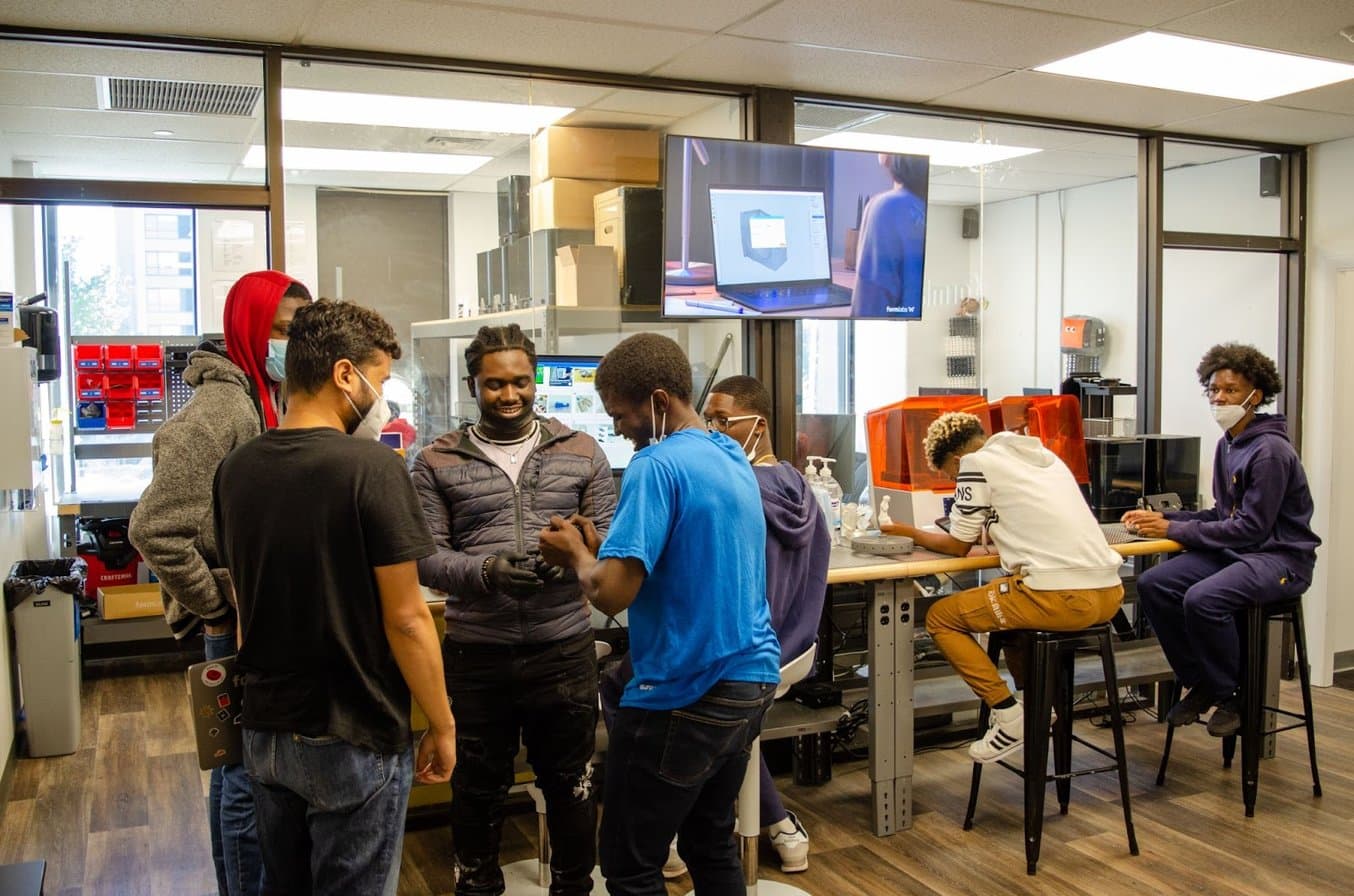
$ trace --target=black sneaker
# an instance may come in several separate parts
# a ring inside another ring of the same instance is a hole
[[[1238,696],[1234,695],[1219,702],[1207,724],[1207,733],[1215,737],[1223,737],[1235,735],[1241,726],[1240,701]]]
[[[1212,697],[1201,687],[1194,687],[1167,712],[1166,720],[1170,725],[1179,727],[1192,724],[1197,721],[1201,713],[1206,712],[1214,703]]]

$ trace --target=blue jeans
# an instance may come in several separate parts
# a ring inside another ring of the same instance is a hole
[[[1137,582],[1140,603],[1175,674],[1186,688],[1200,687],[1214,699],[1223,699],[1237,692],[1241,673],[1239,613],[1247,608],[1303,594],[1309,584],[1295,576],[1285,563],[1271,555],[1209,550],[1192,550],[1175,556],[1144,572]]]
[[[615,716],[607,757],[600,843],[601,867],[611,896],[662,896],[667,892],[661,872],[673,837],[679,835],[677,849],[689,868],[696,892],[704,896],[743,896],[745,890],[738,849],[733,837],[734,805],[747,764],[750,744],[759,734],[763,718],[774,697],[774,684],[721,681],[695,703],[677,710],[651,711],[622,706]]]
[[[263,857],[267,870],[265,893],[289,896],[342,893],[346,896],[381,896],[396,893],[405,817],[412,780],[413,754],[411,746],[396,754],[381,754],[332,736],[314,737],[245,728],[243,753],[253,786]]]
[[[249,779],[243,764],[216,767],[211,773],[208,806],[212,853],[220,896],[255,896],[262,892],[263,863],[259,847],[253,800]],[[212,660],[233,656],[236,652],[236,637],[233,631],[220,635],[204,634],[205,659]]]

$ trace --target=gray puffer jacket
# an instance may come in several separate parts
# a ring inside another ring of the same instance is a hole
[[[594,438],[552,419],[541,418],[542,440],[523,463],[518,486],[469,439],[466,426],[442,436],[420,452],[413,466],[413,481],[438,551],[417,563],[422,584],[447,593],[445,614],[449,640],[462,643],[514,644],[551,642],[575,636],[589,629],[589,614],[573,573],[525,599],[488,591],[480,579],[485,558],[504,550],[535,551],[540,530],[546,527],[552,514],[567,517],[576,512],[590,518],[604,536],[615,510],[616,498],[609,462]]]
[[[183,378],[195,391],[190,401],[159,428],[153,439],[153,477],[130,517],[129,538],[160,581],[166,619],[176,638],[183,639],[194,632],[202,621],[219,623],[233,619],[229,575],[218,557],[213,520],[213,482],[218,465],[233,449],[263,432],[262,416],[246,373],[220,352],[203,348],[191,353]]]

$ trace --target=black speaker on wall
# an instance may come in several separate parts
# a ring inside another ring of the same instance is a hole
[[[1260,160],[1260,184],[1259,191],[1261,197],[1276,197],[1280,195],[1280,156],[1262,156]]]
[[[976,239],[980,236],[979,225],[979,212],[977,208],[964,208],[962,211],[962,220],[961,233],[963,238],[968,239]]]

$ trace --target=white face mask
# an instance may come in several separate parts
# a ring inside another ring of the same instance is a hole
[[[265,370],[269,378],[278,383],[285,382],[285,359],[288,341],[284,339],[269,339],[268,351],[265,363]]]
[[[746,438],[741,446],[749,462],[755,461],[755,445],[757,438],[757,433],[756,428],[758,423],[762,421],[761,415],[755,415],[752,430]]]
[[[354,364],[354,369],[367,387],[376,397],[366,413],[361,412],[351,398],[345,392],[345,396],[355,411],[361,415],[361,419],[353,431],[348,434],[379,441],[380,433],[391,418],[391,412],[388,404],[383,397],[370,383]]]
[[[661,443],[665,437],[666,423],[666,408],[662,415],[662,422],[657,433],[650,438],[650,445],[655,445]],[[651,419],[657,418],[657,415],[653,392],[650,396],[651,412]]]
[[[1232,405],[1211,405],[1211,411],[1215,420],[1221,429],[1228,432],[1245,417],[1248,411],[1246,404],[1255,394],[1254,388],[1240,404]]]

